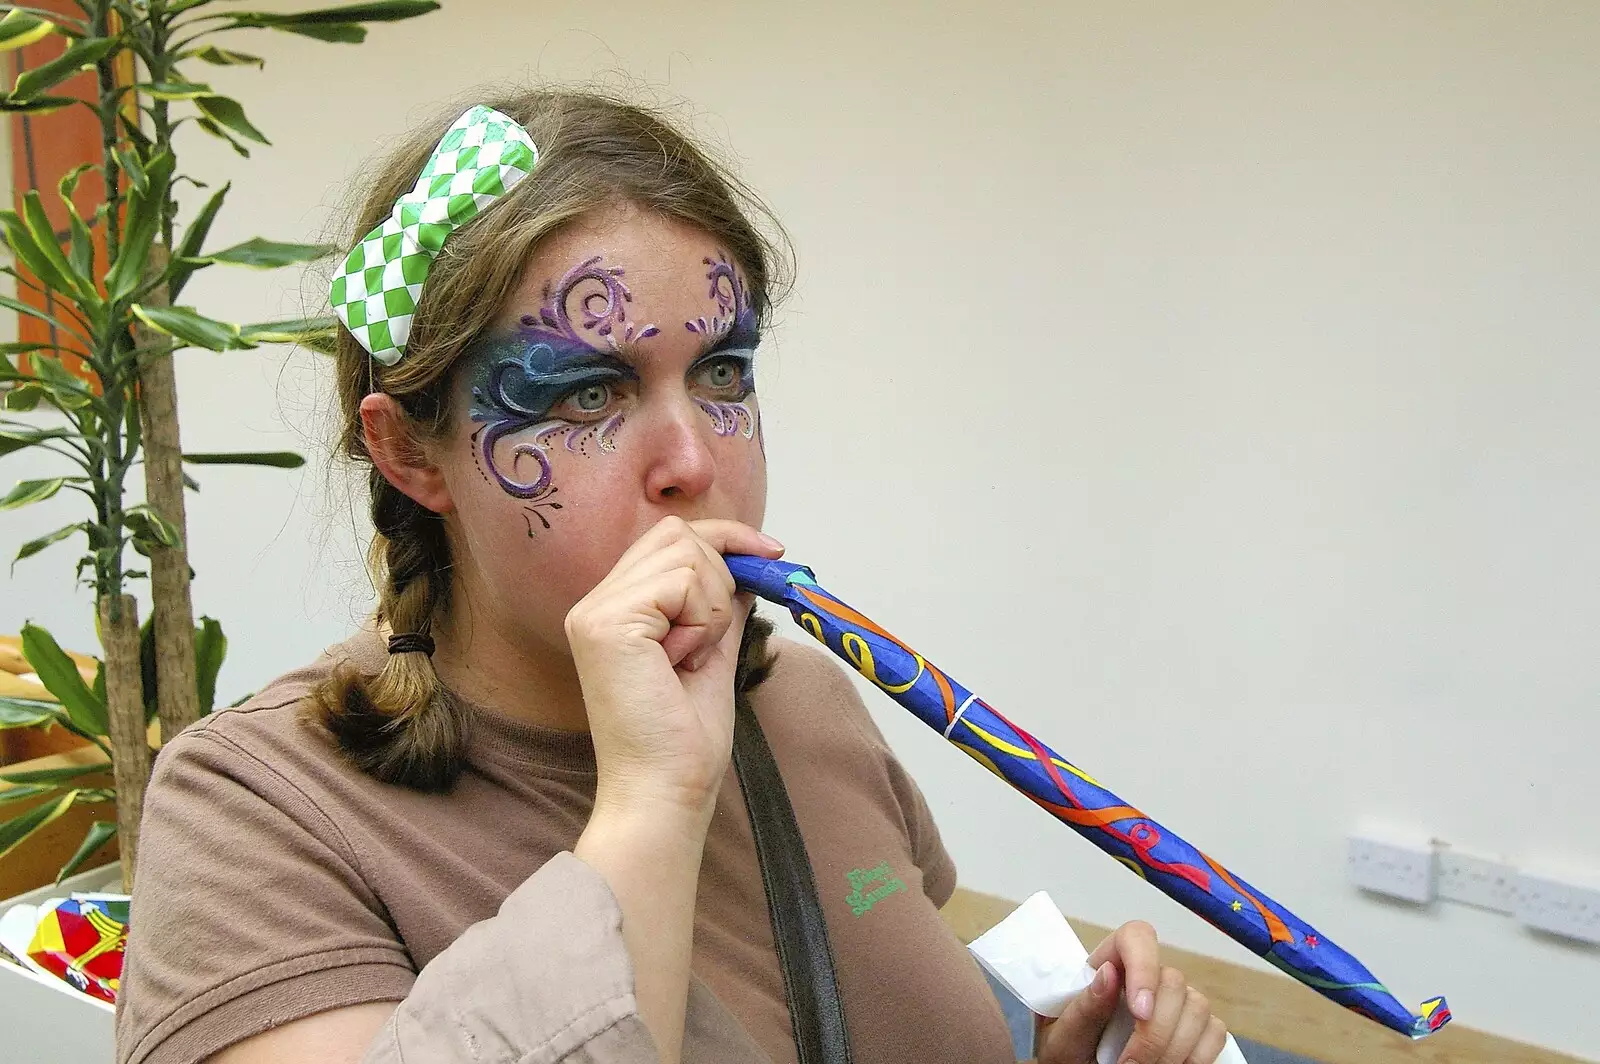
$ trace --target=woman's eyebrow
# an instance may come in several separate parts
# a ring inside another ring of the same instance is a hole
[[[702,352],[697,356],[696,361],[717,353],[733,350],[753,350],[759,346],[761,337],[758,329],[737,325],[719,336],[710,337]]]

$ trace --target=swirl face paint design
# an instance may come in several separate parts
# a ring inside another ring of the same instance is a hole
[[[709,337],[714,348],[753,351],[759,343],[756,315],[736,270],[724,251],[719,251],[716,259],[708,257],[703,260],[708,268],[709,296],[718,308],[709,320],[703,317],[685,322],[686,330]],[[732,402],[708,400],[697,398],[696,402],[707,414],[717,435],[725,437],[741,432],[746,439],[752,438],[758,428],[755,415],[743,401]],[[746,360],[740,382],[740,392],[746,396],[754,390],[752,363]]]
[[[549,452],[558,445],[575,454],[611,453],[625,417],[619,413],[594,421],[581,420],[585,397],[603,396],[623,380],[636,379],[634,371],[614,353],[618,345],[660,334],[656,325],[637,326],[627,318],[626,304],[633,299],[620,267],[604,267],[598,255],[579,264],[543,292],[545,302],[537,315],[524,315],[513,334],[486,342],[475,354],[469,417],[483,425],[471,436],[479,471],[511,496],[524,500],[529,536],[534,535],[532,517],[551,527],[542,510],[557,510]],[[502,439],[525,432],[528,437],[513,444],[508,455],[497,455]],[[581,417],[552,416],[560,404]]]
[[[544,510],[559,511],[550,456],[559,449],[586,456],[612,453],[627,416],[612,404],[618,392],[640,382],[637,372],[623,357],[625,345],[661,334],[656,324],[635,324],[626,313],[633,298],[620,267],[605,266],[598,255],[580,263],[543,291],[544,302],[538,314],[525,314],[512,332],[483,342],[472,355],[469,417],[481,426],[472,434],[473,457],[482,476],[524,503],[529,535],[534,535],[533,518],[549,529]],[[687,330],[703,337],[706,350],[689,367],[694,402],[709,417],[716,436],[753,438],[760,426],[747,400],[754,393],[753,354],[759,342],[755,314],[737,272],[724,252],[706,260],[708,296],[715,308],[710,320],[700,317],[684,323]]]

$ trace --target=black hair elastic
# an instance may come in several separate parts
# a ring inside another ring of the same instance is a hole
[[[406,633],[391,636],[388,641],[388,651],[390,655],[418,652],[431,656],[434,652],[436,646],[430,636],[420,633]]]

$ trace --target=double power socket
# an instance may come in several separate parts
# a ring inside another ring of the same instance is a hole
[[[1418,840],[1363,832],[1349,837],[1347,863],[1350,882],[1363,890],[1423,905],[1439,900],[1456,902],[1510,915],[1526,926],[1551,935],[1600,945],[1600,876],[1590,882],[1558,872],[1521,870],[1494,857],[1463,852],[1437,840]]]

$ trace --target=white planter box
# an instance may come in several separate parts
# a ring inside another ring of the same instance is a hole
[[[64,982],[0,960],[0,1059],[17,1064],[113,1064],[115,1057],[112,1006],[73,989]],[[0,902],[0,915],[16,904],[37,904],[51,897],[62,897],[72,892],[120,891],[120,869],[116,864],[68,878],[60,884],[47,886]]]

